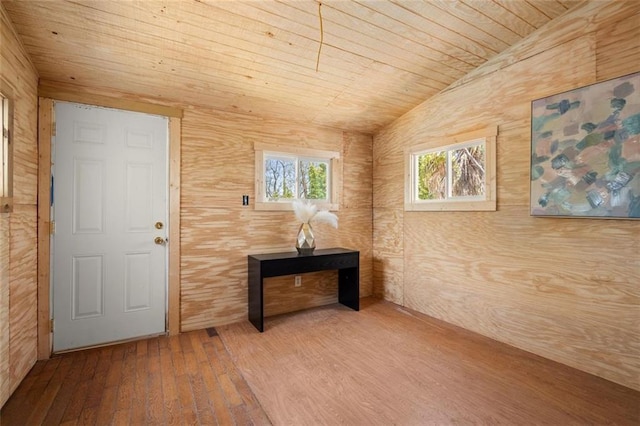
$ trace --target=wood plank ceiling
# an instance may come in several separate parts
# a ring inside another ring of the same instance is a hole
[[[68,83],[128,93],[138,98],[213,108],[271,118],[287,119],[367,133],[374,132],[580,2],[576,0],[357,0],[279,0],[228,1],[224,0],[56,0],[1,0],[40,75],[42,84]]]

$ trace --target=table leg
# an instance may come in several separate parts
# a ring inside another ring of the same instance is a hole
[[[248,311],[249,321],[255,326],[258,331],[263,332],[264,330],[264,320],[263,297],[263,280],[260,271],[260,267],[259,263],[253,264],[249,260],[248,277]]]
[[[339,301],[340,303],[357,311],[359,310],[359,267],[354,267],[352,268],[339,269]]]

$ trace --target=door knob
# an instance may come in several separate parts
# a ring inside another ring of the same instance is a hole
[[[154,240],[155,244],[162,245],[166,244],[165,243],[165,239],[161,237],[156,237]]]

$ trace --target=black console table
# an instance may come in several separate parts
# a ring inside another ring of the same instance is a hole
[[[264,332],[264,315],[263,282],[264,278],[305,273],[326,270],[339,270],[339,280],[338,298],[340,303],[357,311],[359,310],[359,252],[342,248],[316,250],[310,255],[301,255],[296,252],[290,252],[252,255],[248,255],[248,300],[249,320],[260,332]]]

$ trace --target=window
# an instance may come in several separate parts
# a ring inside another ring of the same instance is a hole
[[[256,200],[255,205],[258,210],[290,210],[292,201],[302,199],[319,204],[320,209],[338,210],[338,190],[340,182],[340,169],[339,160],[340,156],[338,152],[283,146],[260,144],[255,144],[256,160]]]
[[[495,146],[497,127],[484,130],[464,134],[442,140],[440,144],[431,143],[414,146],[406,152],[406,173],[405,210],[412,211],[496,210],[495,171]]]
[[[12,124],[13,120],[12,105],[10,91],[5,83],[0,81],[0,116],[2,120],[2,139],[0,153],[0,212],[4,213],[11,212],[13,208],[13,189],[12,162],[13,158],[12,139]]]

